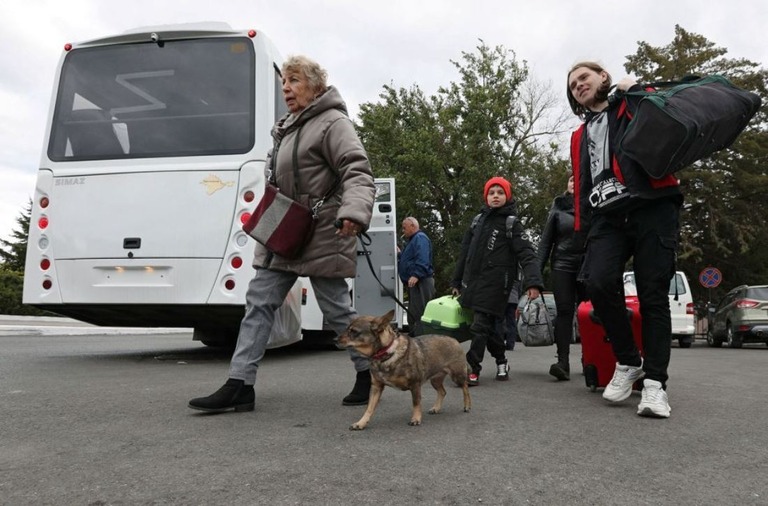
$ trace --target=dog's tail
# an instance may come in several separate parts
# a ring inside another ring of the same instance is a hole
[[[452,378],[457,387],[463,387],[467,383],[469,375],[472,369],[468,362],[466,364],[466,368],[463,374],[453,375]]]

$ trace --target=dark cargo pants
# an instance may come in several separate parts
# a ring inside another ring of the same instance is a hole
[[[642,320],[642,340],[645,357],[643,367],[646,377],[666,384],[671,344],[671,324],[668,293],[671,280],[674,274],[679,227],[679,197],[650,200],[640,207],[620,215],[597,215],[593,217],[588,239],[583,276],[596,314],[602,321],[618,362],[624,365],[640,365],[640,354],[634,342],[630,323],[626,310],[623,282],[623,274],[626,262],[632,257]]]

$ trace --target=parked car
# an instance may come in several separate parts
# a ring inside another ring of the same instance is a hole
[[[743,343],[762,342],[768,344],[768,285],[752,286],[743,285],[733,289],[715,306],[709,307],[707,340],[708,346],[720,347],[724,341],[732,348],[741,348]]]
[[[672,338],[678,340],[680,348],[690,348],[695,336],[695,313],[692,295],[687,277],[683,271],[677,271],[671,280],[668,294],[672,329]],[[634,272],[624,272],[625,295],[637,295]]]

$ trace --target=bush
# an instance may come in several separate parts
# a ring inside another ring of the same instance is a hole
[[[30,315],[37,316],[52,315],[50,313],[22,303],[23,281],[23,273],[8,269],[0,266],[0,314],[13,315]]]

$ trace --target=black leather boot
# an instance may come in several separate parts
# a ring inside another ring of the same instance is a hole
[[[555,377],[559,381],[568,381],[570,378],[570,369],[568,359],[559,358],[557,363],[551,365],[549,372],[549,374]]]
[[[368,403],[371,386],[371,375],[369,370],[359,371],[358,370],[355,384],[351,392],[343,398],[342,404],[348,406],[364,405]]]
[[[218,413],[227,411],[233,409],[237,412],[254,411],[254,405],[255,395],[253,385],[244,385],[244,381],[230,378],[222,387],[210,396],[197,398],[191,400],[188,405],[190,408],[213,413]]]

